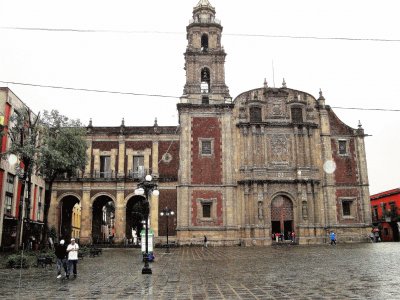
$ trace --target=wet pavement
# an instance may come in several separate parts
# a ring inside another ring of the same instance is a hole
[[[93,258],[86,257],[78,263],[78,279],[56,279],[55,265],[45,268],[34,268],[23,270],[0,269],[0,298],[5,299],[62,299],[66,298],[103,299],[400,299],[400,274],[399,263],[400,243],[371,243],[369,244],[346,244],[314,246],[281,246],[244,248],[240,247],[185,247],[171,249],[171,254],[165,254],[163,249],[155,249],[156,261],[151,264],[153,275],[141,275],[142,264],[140,249],[105,249],[101,256]]]

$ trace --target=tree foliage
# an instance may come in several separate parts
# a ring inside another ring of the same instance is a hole
[[[27,108],[22,108],[19,110],[15,110],[14,114],[10,118],[10,122],[11,126],[9,126],[8,135],[11,142],[7,154],[15,154],[23,164],[24,171],[24,178],[31,175],[31,172],[34,166],[40,150],[39,138],[40,134],[40,114],[35,115]]]
[[[58,111],[54,110],[50,112],[44,111],[42,118],[43,131],[42,140],[42,145],[40,151],[40,155],[38,159],[38,168],[39,174],[43,176],[47,181],[53,181],[57,176],[65,173],[69,176],[74,175],[78,170],[83,170],[86,164],[86,149],[87,147],[85,137],[86,132],[79,120],[73,120],[61,115]]]

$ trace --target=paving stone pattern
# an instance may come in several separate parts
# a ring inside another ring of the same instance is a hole
[[[240,247],[185,247],[171,249],[171,254],[166,254],[163,249],[156,249],[156,261],[151,264],[153,275],[141,275],[142,264],[140,249],[105,249],[101,256],[93,258],[88,257],[78,263],[78,279],[56,279],[55,266],[46,268],[33,268],[26,270],[0,269],[0,299],[62,299],[66,298],[85,299],[400,299],[400,273],[398,266],[400,243],[340,244],[336,246],[304,246]]]

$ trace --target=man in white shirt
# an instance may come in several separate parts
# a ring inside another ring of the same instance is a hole
[[[67,248],[68,258],[68,273],[66,277],[68,280],[70,273],[71,275],[71,270],[73,267],[73,274],[75,279],[77,275],[77,267],[78,257],[79,245],[75,243],[75,239],[73,238],[72,238],[70,243]]]

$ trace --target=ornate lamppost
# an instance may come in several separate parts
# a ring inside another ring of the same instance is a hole
[[[157,183],[151,175],[147,175],[143,181],[139,183],[137,188],[135,191],[135,195],[144,196],[145,200],[144,204],[145,204],[144,210],[145,224],[145,245],[144,266],[142,269],[142,274],[152,274],[152,270],[149,265],[148,237],[148,222],[150,207],[149,199],[151,195],[158,196],[159,192]]]
[[[173,216],[175,214],[173,210],[172,210],[167,207],[161,211],[160,216],[166,216],[167,220],[166,227],[167,245],[167,249],[166,252],[168,253],[170,252],[169,247],[169,243],[168,239],[169,235],[169,223],[168,225],[169,216]]]

